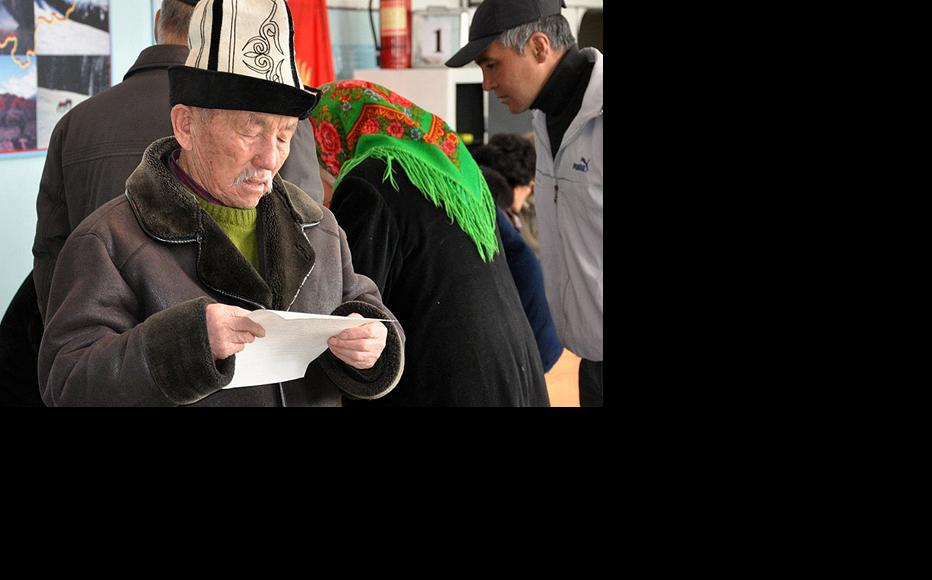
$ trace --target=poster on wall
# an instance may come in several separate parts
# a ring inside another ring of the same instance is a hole
[[[59,120],[73,107],[110,86],[111,49],[109,15],[109,0],[0,0],[0,154],[33,152],[46,150],[53,129]]]

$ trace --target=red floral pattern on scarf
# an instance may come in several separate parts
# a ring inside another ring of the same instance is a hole
[[[337,174],[345,161],[353,157],[357,142],[362,136],[372,134],[384,134],[398,139],[431,144],[439,148],[456,167],[460,167],[458,147],[460,138],[443,120],[422,109],[404,97],[373,83],[365,81],[341,81],[331,86],[332,94],[323,93],[321,100],[311,117],[319,147],[321,160],[332,173]]]
[[[319,126],[315,128],[315,137],[322,151],[334,155],[340,153],[342,150],[339,134],[332,124],[323,121]]]

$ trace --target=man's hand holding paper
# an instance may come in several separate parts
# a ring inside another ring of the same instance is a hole
[[[224,359],[243,350],[247,343],[251,343],[258,337],[265,337],[265,331],[262,326],[249,318],[250,311],[234,306],[217,303],[206,305],[206,323],[211,352],[215,361]]]
[[[282,311],[266,310],[249,311],[231,306],[211,305],[225,308],[216,310],[218,345],[236,354],[234,378],[225,388],[241,387],[293,380],[304,376],[308,365],[329,347],[334,356],[346,364],[358,369],[372,368],[385,348],[388,330],[382,321],[364,318],[356,312],[347,316],[331,316]],[[216,354],[209,316],[208,329],[212,350]]]
[[[329,338],[328,344],[332,353],[339,359],[348,365],[358,369],[368,369],[374,366],[385,347],[387,335],[387,327],[380,322],[371,322],[360,326],[346,329],[337,335]],[[346,318],[364,318],[359,313],[351,313]]]

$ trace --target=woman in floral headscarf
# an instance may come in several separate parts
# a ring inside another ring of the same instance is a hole
[[[549,405],[540,357],[497,236],[495,205],[481,172],[455,132],[444,121],[379,85],[362,81],[344,81],[322,85],[319,105],[311,112],[326,199],[346,234],[356,271],[373,279],[380,288],[384,304],[397,316],[406,333],[405,372],[396,388],[380,400],[360,404],[378,405],[535,406]]]

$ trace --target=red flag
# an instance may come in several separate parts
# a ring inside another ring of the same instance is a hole
[[[296,62],[301,80],[304,84],[314,87],[335,80],[335,76],[330,38],[328,18],[325,0],[289,0],[288,4],[291,10],[294,24]]]

